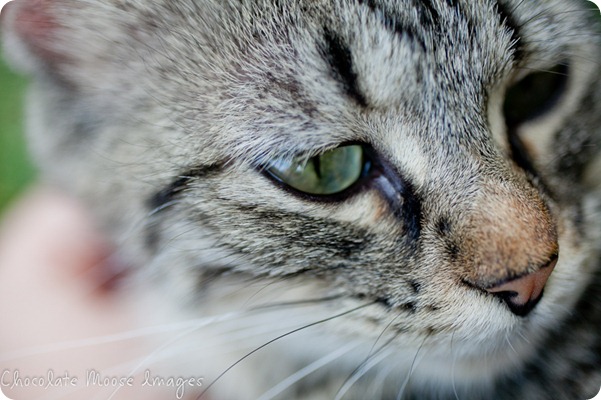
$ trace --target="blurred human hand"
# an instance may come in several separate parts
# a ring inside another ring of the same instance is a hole
[[[112,285],[119,270],[109,260],[110,249],[97,231],[83,207],[74,200],[52,189],[37,187],[26,194],[4,217],[0,224],[0,319],[0,388],[8,398],[21,400],[34,399],[176,399],[174,388],[142,387],[144,370],[136,367],[151,351],[152,346],[143,335],[123,335],[126,332],[137,332],[140,328],[134,307],[135,302],[124,288]],[[98,371],[102,377],[133,378],[131,386],[112,383],[106,386],[88,382],[90,371]],[[47,379],[51,370],[56,379],[67,375],[71,380],[63,380],[62,384],[43,387],[26,382],[25,378],[41,377]],[[12,387],[18,380],[15,373],[22,379],[23,387]],[[72,385],[72,378],[76,378],[76,385]],[[114,339],[122,335],[123,339]]]

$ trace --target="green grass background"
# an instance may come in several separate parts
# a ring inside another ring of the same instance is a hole
[[[25,78],[12,73],[0,56],[0,212],[34,179],[35,173],[26,151],[26,146],[23,134],[23,100],[26,83]]]

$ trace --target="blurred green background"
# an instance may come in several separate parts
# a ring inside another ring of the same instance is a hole
[[[9,203],[32,181],[35,175],[34,170],[27,155],[26,146],[23,136],[23,100],[26,83],[24,78],[12,73],[0,56],[0,214]]]

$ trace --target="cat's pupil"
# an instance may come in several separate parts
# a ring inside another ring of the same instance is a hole
[[[533,72],[509,88],[506,95],[503,111],[508,128],[513,128],[542,116],[551,111],[561,98],[567,85],[568,75],[569,69],[567,64],[560,64],[548,70]]]

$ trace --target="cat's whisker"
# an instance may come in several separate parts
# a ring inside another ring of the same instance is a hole
[[[377,358],[379,354],[383,352],[395,339],[399,336],[400,332],[397,332],[382,345],[378,349],[374,351],[375,347],[384,334],[388,329],[402,314],[397,314],[385,327],[376,339],[365,358],[349,375],[345,380],[338,392],[339,393],[343,392],[342,395],[349,389],[355,381],[361,377],[356,375],[362,375],[365,368],[371,363],[372,359]],[[343,391],[344,387],[346,389]]]
[[[246,316],[241,316],[229,321],[220,321],[233,325],[226,330],[211,331],[211,335],[204,334],[204,340],[210,342],[210,337],[224,337],[228,339],[221,342],[232,355],[242,351],[248,351],[248,341],[254,338],[260,339],[278,332],[291,330],[299,324],[289,321],[285,325],[273,326],[262,324],[257,326],[255,318],[255,310],[273,311],[280,306],[288,307],[296,305],[292,303],[274,304],[262,306],[247,310],[250,314]],[[191,326],[186,331],[179,333],[176,337],[170,338],[149,354],[124,362],[119,365],[101,371],[103,376],[134,376],[143,368],[149,369],[154,365],[162,365],[164,361],[185,354],[200,352],[211,348],[211,343],[204,343],[200,346],[191,347],[189,342],[181,342],[187,336],[192,334],[203,327]],[[53,400],[85,389],[85,386],[78,386],[67,391],[62,391],[52,398],[43,397],[44,400]],[[117,387],[108,398],[106,393],[99,393],[98,399],[110,399],[116,395],[121,388]],[[314,311],[308,310],[303,314],[296,314],[302,319],[310,320],[314,315]],[[359,346],[359,343],[349,345],[344,354]],[[307,300],[308,304],[321,300]],[[243,326],[242,322],[248,322],[247,326]],[[181,345],[173,348],[179,341]],[[305,305],[304,301],[297,304]],[[242,346],[235,346],[238,342]],[[312,366],[317,368],[317,363]],[[169,352],[165,350],[172,348]]]
[[[525,4],[524,3],[528,0],[522,0],[512,8],[510,12],[510,15],[515,15],[520,7]]]
[[[247,298],[244,304],[245,305],[247,305],[251,303],[254,299],[260,295],[266,290],[272,286],[276,285],[278,282],[274,280],[272,280],[265,284],[261,287],[254,293]]]
[[[315,361],[291,375],[266,392],[259,396],[258,400],[269,400],[273,398],[300,381],[312,373],[331,363],[359,347],[360,343],[350,343],[345,346],[343,346],[335,351]]]
[[[249,308],[251,310],[260,310],[272,308],[277,307],[277,308],[293,306],[299,306],[320,304],[326,302],[337,300],[346,296],[342,295],[335,295],[331,296],[323,297],[320,298],[308,299],[291,301],[278,303],[261,305],[254,306]]]
[[[145,219],[147,219],[151,218],[157,214],[175,205],[179,204],[183,202],[181,199],[173,199],[160,205],[151,210],[145,217]]]
[[[126,375],[127,371],[139,364],[140,360],[146,358],[146,356],[140,356],[111,367],[102,369],[101,371],[93,370],[102,376],[108,376],[112,377],[116,376],[121,377],[128,377],[131,375]],[[76,393],[84,391],[90,384],[90,382],[94,383],[93,377],[90,381],[88,375],[92,371],[86,371],[86,383],[78,385],[74,387],[66,387],[59,391],[50,395],[44,395],[35,400],[58,400],[70,395],[74,395]],[[97,393],[93,400],[107,400],[108,392],[113,389],[108,385]],[[152,368],[154,365],[147,365],[147,368]]]
[[[121,332],[114,334],[95,337],[78,340],[74,340],[56,343],[8,352],[6,352],[0,355],[0,362],[4,363],[14,360],[27,357],[51,353],[82,348],[126,341],[168,333],[189,329],[194,330],[224,322],[233,321],[238,325],[243,317],[252,317],[248,314],[261,310],[261,306],[254,309],[237,311],[209,317],[148,327]],[[278,304],[264,305],[265,309],[272,307],[278,307]],[[284,306],[294,306],[294,303],[285,303]],[[299,304],[304,305],[300,301]]]
[[[128,376],[133,376],[142,368],[150,362],[151,362],[156,355],[168,347],[193,333],[197,331],[201,327],[193,327],[171,338],[154,350],[140,361],[128,374]],[[107,400],[112,400],[121,388],[118,386],[108,398]]]
[[[531,24],[538,19],[548,17],[548,11],[544,10],[523,21],[520,21],[520,25],[519,28],[522,29],[527,25]],[[556,16],[563,16],[576,13],[581,13],[587,15],[594,11],[599,11],[593,7],[589,9],[573,9],[560,12],[553,15]]]
[[[401,400],[410,381],[413,375],[418,357],[427,340],[429,339],[431,334],[427,334],[424,338],[422,342],[418,348],[413,359],[407,375],[397,395],[396,400]]]
[[[511,342],[509,337],[507,333],[506,332],[505,337],[506,341],[510,348],[513,352],[514,353],[518,356],[519,356],[519,354],[514,347]]]
[[[582,39],[582,38],[586,39],[591,38],[591,35],[586,33],[576,32],[574,33],[566,34],[562,35],[563,40],[564,39]],[[548,43],[548,39],[546,42],[543,38],[539,39],[529,39],[527,43],[531,44],[543,43],[542,44]],[[571,51],[567,49],[568,54],[578,57],[582,57],[583,55],[576,53],[578,52]],[[532,60],[536,60],[538,59],[533,57]],[[595,60],[595,62],[599,62],[597,61]]]
[[[520,337],[520,338],[526,342],[526,343],[531,344],[530,340],[525,336],[524,335],[520,330],[517,330],[516,332]]]
[[[451,359],[451,381],[453,392],[454,395],[456,400],[460,400],[457,389],[456,384],[456,377],[455,372],[456,364],[457,358],[456,360],[456,355],[454,347],[454,339],[456,331],[457,330],[453,330],[453,332],[451,336],[450,351]]]
[[[359,370],[346,380],[344,384],[338,391],[335,396],[334,400],[341,400],[344,396],[351,388],[351,387],[373,368],[379,364],[388,357],[395,353],[393,349],[388,349],[388,350],[372,357],[369,362],[363,365]]]
[[[364,361],[364,362],[368,360],[370,356],[374,353],[374,350],[377,344],[386,332],[402,315],[401,313],[397,313],[391,320],[384,328],[380,333],[372,345],[369,351],[368,355]],[[397,337],[399,335],[397,334],[393,335],[393,339]],[[386,346],[390,341],[383,345]],[[379,351],[382,349],[382,346],[381,348],[376,351]]]
[[[396,362],[390,362],[385,364],[380,368],[371,385],[374,388],[371,394],[372,398],[376,399],[384,397],[385,382],[394,371],[398,369],[403,360],[400,360]]]
[[[223,337],[227,338],[223,343],[227,345],[228,351],[236,353],[236,349],[232,346],[237,342],[246,340],[253,337],[262,338],[269,334],[273,334],[281,330],[288,331],[299,325],[293,321],[283,320],[281,324],[257,324],[256,318],[256,314],[250,314],[246,316],[242,316],[236,320],[228,321],[229,325],[224,326],[223,329],[212,329],[204,333],[203,337],[207,338],[206,343],[210,337]],[[174,355],[177,355],[181,351],[189,352],[194,351],[199,351],[205,349],[210,348],[211,344],[204,343],[199,346],[191,347],[189,342],[183,342],[181,349],[174,350]],[[314,310],[310,309],[303,312],[296,311],[296,314],[299,319],[304,319],[311,320],[314,315]],[[245,345],[240,348],[246,348],[249,346]]]
[[[519,70],[534,72],[541,72],[555,75],[562,76],[568,76],[568,74],[564,73],[557,72],[555,71],[542,69],[538,68],[520,67]]]
[[[209,384],[205,387],[198,397],[197,400],[201,399],[204,394],[218,381],[233,368],[252,355],[273,343],[283,338],[293,334],[307,329],[336,319],[352,313],[372,305],[378,304],[375,302],[370,302],[332,316],[307,324],[276,337],[266,342],[245,355],[232,364],[220,374]]]
[[[567,74],[563,74],[556,71],[552,71],[541,68],[526,67],[522,66],[515,69],[517,70],[533,72],[541,72],[553,74],[563,76],[568,76],[570,75],[569,71]],[[579,63],[572,62],[567,65],[571,71],[576,71],[580,73],[587,73],[590,67]],[[590,64],[596,65],[600,65],[600,63],[583,56],[569,56],[565,56],[571,60],[569,61],[580,60]],[[533,59],[533,61],[544,63],[555,63],[558,61],[554,60],[538,59]]]

